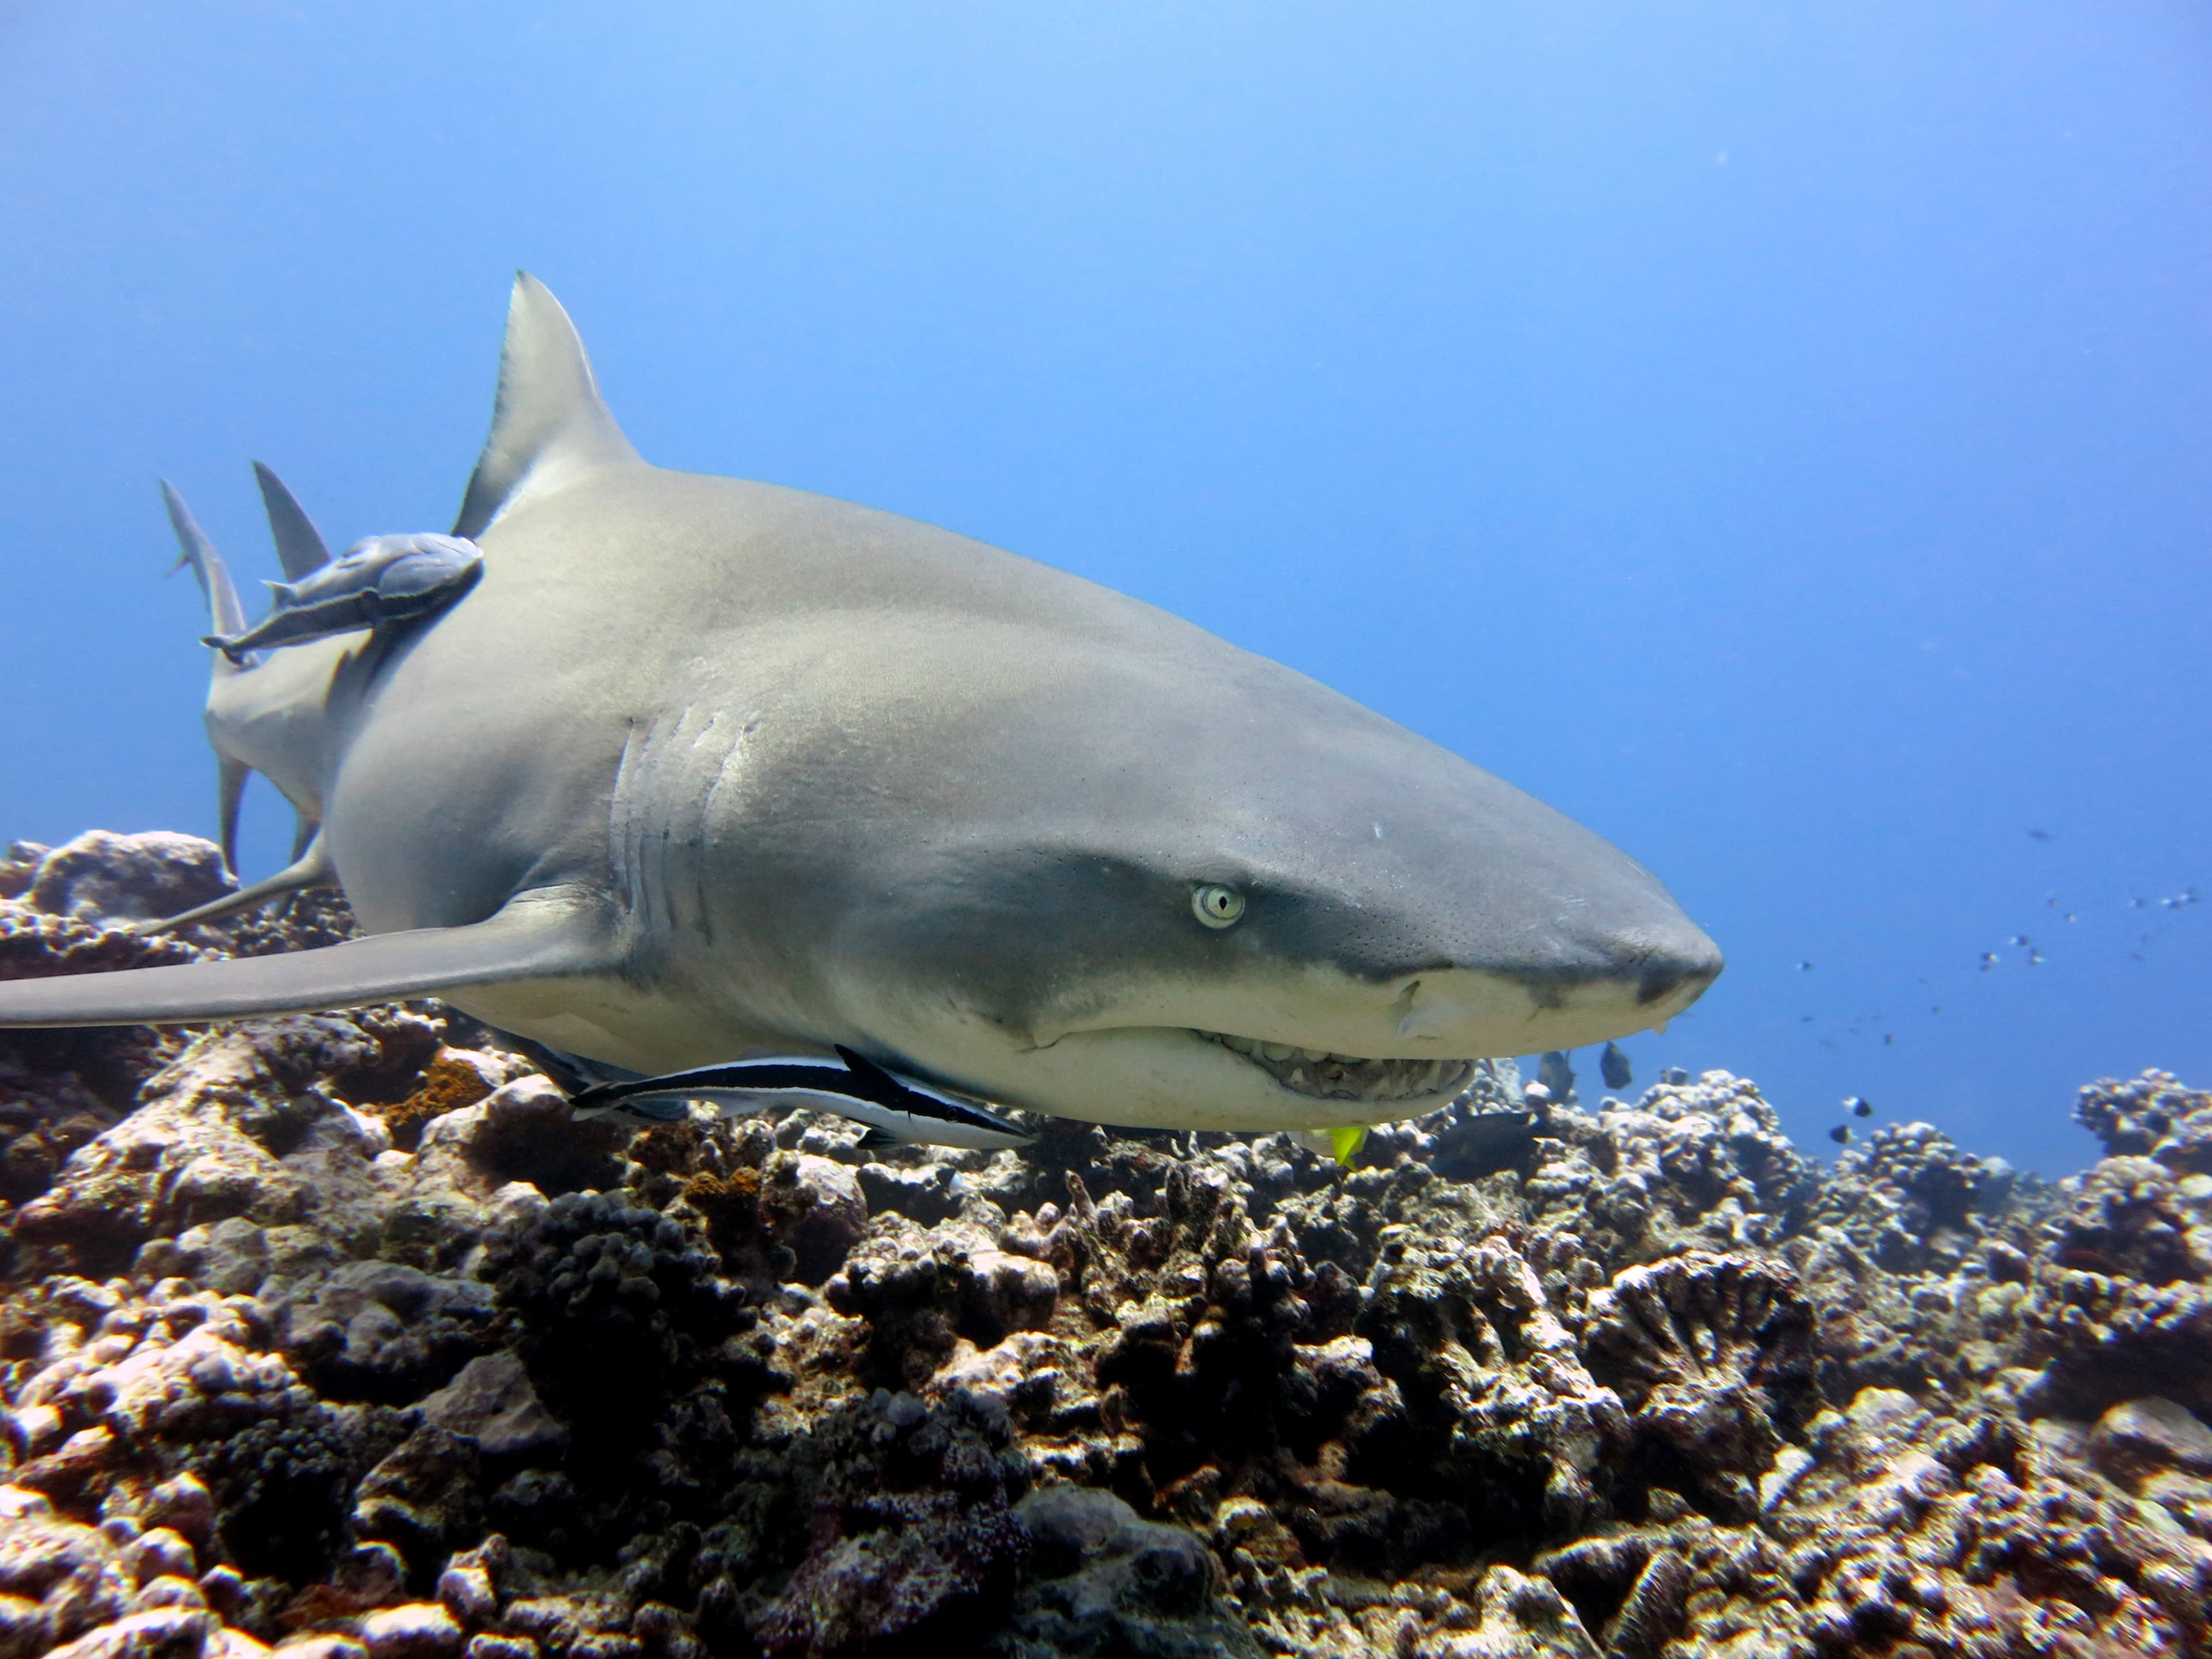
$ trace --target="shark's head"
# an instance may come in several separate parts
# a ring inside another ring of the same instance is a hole
[[[908,1065],[985,1097],[1073,1117],[1127,1124],[1251,1129],[1324,1127],[1405,1117],[1466,1087],[1475,1058],[1575,1048],[1660,1026],[1697,999],[1721,969],[1720,952],[1648,871],[1600,837],[1465,760],[1294,672],[1161,619],[1176,649],[1150,653],[1119,641],[1091,655],[1059,641],[1024,690],[963,721],[958,744],[934,751],[935,778],[892,758],[873,799],[900,803],[898,826],[853,803],[857,884],[816,913],[836,921],[841,1002],[853,1024]],[[1018,639],[992,654],[1018,664]]]

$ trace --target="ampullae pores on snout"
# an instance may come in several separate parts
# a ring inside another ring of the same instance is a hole
[[[472,541],[434,533],[370,537],[355,544],[341,557],[294,582],[269,582],[275,606],[270,616],[242,632],[207,635],[202,641],[239,664],[250,651],[301,643],[420,617],[452,603],[475,584],[482,572],[482,553]]]
[[[1650,873],[1610,844],[1484,770],[1305,677],[1092,582],[906,518],[771,485],[664,471],[642,461],[606,410],[568,315],[528,276],[514,287],[493,428],[453,532],[482,545],[477,587],[423,626],[297,642],[241,666],[217,656],[207,724],[227,767],[264,773],[320,834],[286,880],[336,878],[369,937],[309,952],[0,984],[0,1025],[192,1022],[432,994],[547,1048],[630,1074],[641,1105],[695,1087],[744,1089],[743,1061],[849,1054],[949,1098],[1133,1127],[1337,1131],[1434,1109],[1463,1086],[1474,1058],[1571,1049],[1665,1024],[1715,978],[1720,954]],[[927,1131],[930,1109],[908,1102],[899,1127]]]

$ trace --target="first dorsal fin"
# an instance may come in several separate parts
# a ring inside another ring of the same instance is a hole
[[[279,558],[288,580],[297,581],[329,561],[329,551],[320,534],[295,496],[270,469],[258,460],[252,465]]]
[[[641,459],[606,410],[579,336],[567,313],[546,287],[526,273],[518,273],[511,297],[491,430],[466,492],[453,534],[474,540],[502,511],[526,496],[551,492],[601,466],[637,463]]]

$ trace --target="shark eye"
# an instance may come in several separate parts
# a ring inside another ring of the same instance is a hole
[[[1200,922],[1212,928],[1225,928],[1234,924],[1244,912],[1246,902],[1244,896],[1234,889],[1217,884],[1201,884],[1193,890],[1192,908]]]

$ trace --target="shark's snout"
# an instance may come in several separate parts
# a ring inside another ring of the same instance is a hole
[[[1692,1004],[1717,978],[1724,963],[1715,942],[1668,900],[1660,914],[1640,915],[1632,923],[1565,935],[1555,940],[1547,961],[1534,966],[1526,977],[1531,996],[1540,1005],[1560,1011],[1605,1007],[1633,1017],[1636,1026],[1661,1023]]]

